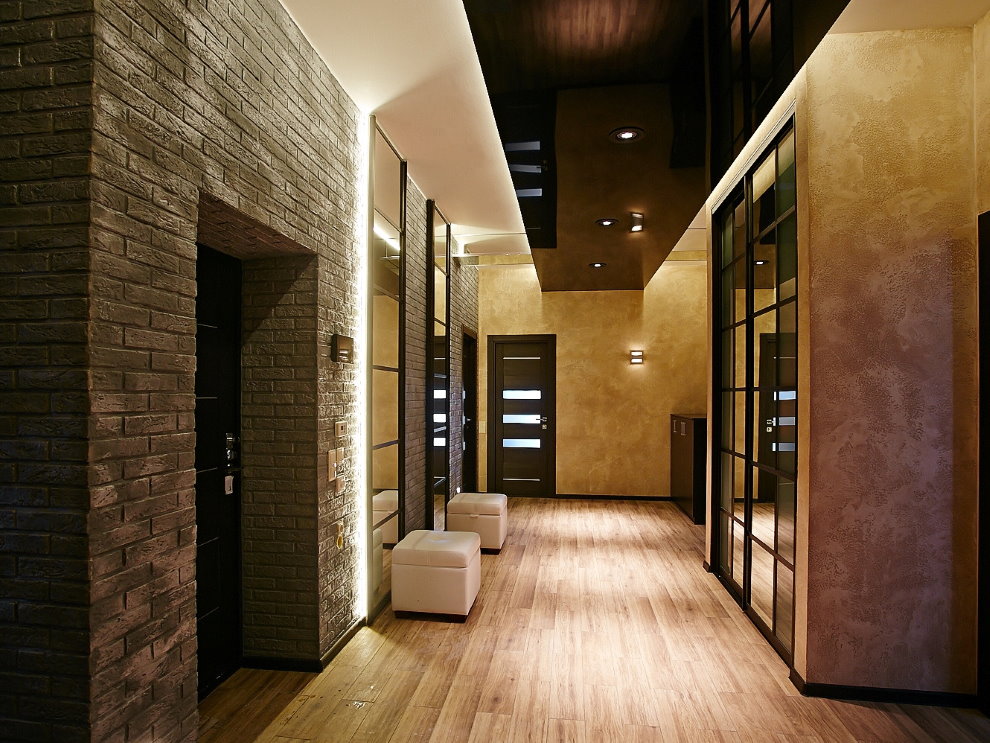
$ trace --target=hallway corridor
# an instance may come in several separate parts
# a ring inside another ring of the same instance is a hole
[[[801,697],[788,680],[786,667],[714,577],[701,569],[704,528],[694,526],[671,504],[658,502],[511,499],[509,536],[500,556],[483,555],[481,592],[466,624],[394,620],[389,609],[356,636],[321,675],[241,669],[199,707],[203,743],[386,742],[566,742],[583,743],[733,741],[810,743],[990,740],[990,720],[971,710],[839,702]]]

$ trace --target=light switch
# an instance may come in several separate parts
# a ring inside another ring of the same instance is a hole
[[[347,433],[347,425],[346,421],[337,421],[335,424],[335,437],[344,437]]]
[[[329,481],[335,480],[337,476],[337,463],[338,465],[337,452],[335,449],[327,450],[327,476]]]

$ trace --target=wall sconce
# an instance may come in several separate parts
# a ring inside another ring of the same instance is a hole
[[[631,223],[630,232],[641,232],[644,228],[644,217],[643,213],[634,212],[630,212]]]
[[[644,363],[644,352],[641,350],[630,350],[630,363],[635,365]]]

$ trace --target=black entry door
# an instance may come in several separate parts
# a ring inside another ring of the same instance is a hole
[[[462,371],[463,381],[463,458],[462,487],[464,491],[475,492],[478,486],[477,435],[476,421],[477,413],[477,338],[464,332],[463,337]]]
[[[489,336],[489,431],[489,490],[513,496],[555,497],[555,335],[532,335],[528,336]]]
[[[240,474],[238,461],[240,429],[240,302],[241,266],[239,260],[200,246],[197,261],[197,319],[196,426],[197,618],[199,693],[201,699],[239,667],[241,654],[239,527]]]

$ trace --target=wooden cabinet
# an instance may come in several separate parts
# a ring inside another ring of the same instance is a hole
[[[706,519],[706,460],[707,440],[706,416],[697,414],[672,414],[670,422],[670,494],[672,499],[692,520],[696,524],[704,524]]]

